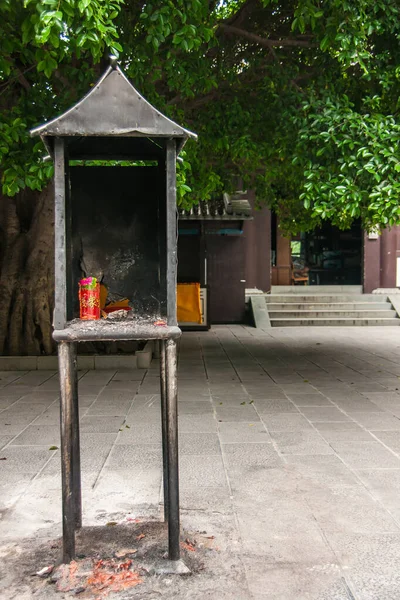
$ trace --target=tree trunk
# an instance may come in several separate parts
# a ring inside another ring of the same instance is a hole
[[[1,197],[0,222],[0,248],[1,252],[0,269],[0,354],[21,355],[30,355],[51,354],[55,348],[51,335],[52,329],[51,325],[54,302],[54,241],[53,190],[51,185],[40,193],[27,190],[13,198]]]

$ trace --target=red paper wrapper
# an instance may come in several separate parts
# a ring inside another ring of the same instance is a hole
[[[80,319],[85,320],[96,320],[100,319],[100,284],[97,282],[92,290],[88,286],[79,284],[79,291],[80,313]]]

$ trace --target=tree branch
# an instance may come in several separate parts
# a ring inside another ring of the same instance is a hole
[[[22,72],[21,72],[19,68],[16,67],[16,69],[17,75],[11,78],[0,84],[0,88],[5,88],[9,85],[14,81],[18,80],[25,89],[29,91],[31,86],[27,79],[25,78],[25,74],[35,68],[36,68],[36,64],[31,66]]]
[[[285,46],[292,47],[304,47],[308,48],[318,46],[306,40],[293,39],[289,38],[276,40],[277,39],[266,38],[240,28],[229,25],[225,23],[220,23],[219,28],[229,33],[238,35],[240,37],[247,39],[271,50],[275,47],[281,47]]]
[[[18,69],[17,70],[17,74],[18,72],[17,78],[19,82],[25,89],[25,90],[30,91],[31,86],[30,84],[23,73]]]

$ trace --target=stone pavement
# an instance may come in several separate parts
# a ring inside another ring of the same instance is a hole
[[[189,597],[241,600],[398,600],[400,596],[400,341],[398,328],[276,328],[266,332],[243,326],[219,326],[206,333],[185,333],[181,341],[179,367],[180,484],[183,527],[200,527],[215,535],[226,561],[227,575],[214,580],[210,593],[200,590]],[[148,371],[90,371],[80,373],[80,388],[84,523],[99,524],[124,514],[161,515],[161,444],[157,360]],[[6,546],[54,528],[60,533],[60,456],[51,446],[59,446],[58,380],[55,372],[1,372],[0,389],[0,459],[0,492],[0,538]],[[228,570],[235,571],[235,587],[230,580]],[[0,598],[10,598],[0,585]],[[175,598],[187,598],[183,590]]]

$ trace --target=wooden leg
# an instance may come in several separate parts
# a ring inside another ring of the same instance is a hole
[[[178,453],[178,423],[177,400],[177,348],[175,340],[168,339],[165,344],[166,382],[167,429],[168,483],[168,524],[169,546],[169,560],[178,560],[180,557],[180,528],[179,505],[179,476]]]
[[[168,521],[168,449],[167,426],[166,388],[166,356],[165,343],[164,339],[159,341],[160,349],[160,382],[161,404],[162,430],[162,441],[163,463],[163,484],[164,506],[164,521]]]
[[[61,439],[61,460],[62,482],[62,518],[63,540],[63,562],[67,563],[74,559],[75,555],[75,499],[74,488],[73,445],[75,412],[74,405],[74,351],[71,344],[67,342],[59,342],[58,347],[59,370],[61,398],[60,411]]]
[[[73,425],[72,446],[73,458],[72,456],[73,478],[73,488],[75,519],[75,525],[76,529],[82,528],[82,508],[81,485],[80,443],[79,410],[77,360],[77,343],[70,343],[71,348],[70,350],[72,357],[72,373],[71,377],[72,381],[73,411]]]

